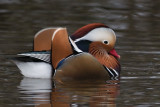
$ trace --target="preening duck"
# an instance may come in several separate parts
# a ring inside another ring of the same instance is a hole
[[[66,28],[47,29],[43,30],[36,34],[34,41],[34,51],[29,53],[19,54],[19,55],[23,57],[18,57],[16,61],[16,63],[22,74],[27,77],[38,78],[51,78],[53,74],[53,79],[60,81],[72,80],[95,79],[101,79],[105,80],[109,79],[113,77],[118,77],[120,72],[120,65],[118,59],[120,57],[116,52],[114,48],[114,47],[116,40],[116,36],[113,30],[107,26],[103,24],[97,23],[93,23],[95,24],[90,24],[83,27],[79,29],[69,37]],[[24,58],[30,60],[29,62],[25,60],[24,59]],[[47,65],[43,67],[42,66],[42,65]],[[24,68],[28,68],[26,69],[24,71]],[[33,63],[37,63],[38,64],[33,64]],[[40,68],[41,69],[36,69],[36,68]],[[31,69],[33,70],[28,70]],[[26,74],[27,71],[27,76]]]

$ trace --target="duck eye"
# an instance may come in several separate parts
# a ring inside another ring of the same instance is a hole
[[[104,44],[108,44],[109,42],[105,40],[103,42]]]

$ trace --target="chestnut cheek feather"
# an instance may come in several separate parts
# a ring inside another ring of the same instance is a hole
[[[104,49],[106,48],[101,46],[103,45],[96,43],[97,44],[93,43],[95,44],[91,44],[89,48],[89,53],[91,53],[101,64],[107,66],[105,67],[116,69],[114,70],[120,71],[120,66],[118,60],[112,55],[108,54],[106,50]]]

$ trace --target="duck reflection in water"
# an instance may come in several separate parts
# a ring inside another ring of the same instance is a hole
[[[81,106],[100,107],[114,107],[116,106],[115,102],[116,98],[119,93],[119,80],[109,80],[106,82],[99,82],[101,81],[95,82],[91,81],[71,82],[64,83],[54,82],[53,83],[51,79],[39,79],[23,78],[23,80],[21,80],[20,86],[18,86],[20,94],[22,99],[27,101],[27,104],[34,105],[36,106],[34,107],[62,107]]]
[[[101,81],[95,82],[88,81],[78,82],[70,82],[66,84],[56,83],[55,89],[54,87],[51,94],[51,102],[52,106],[61,107],[79,106],[100,107],[103,106],[112,107],[116,106],[115,101],[116,98],[119,92],[119,81],[117,80],[112,80],[107,82],[99,82]]]
[[[50,104],[50,94],[52,91],[52,83],[51,79],[44,79],[28,78],[24,77],[21,81],[19,86],[17,87],[19,91],[20,94],[20,98],[27,101],[27,103],[25,104],[29,105]]]

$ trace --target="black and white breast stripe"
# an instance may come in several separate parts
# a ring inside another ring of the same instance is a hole
[[[110,76],[113,77],[119,77],[119,72],[114,69],[110,68],[110,69],[104,66],[107,71],[108,71]]]
[[[83,50],[79,49],[72,39],[69,37],[69,41],[71,45],[73,50],[75,51],[73,52],[79,53],[83,52],[81,51]]]

